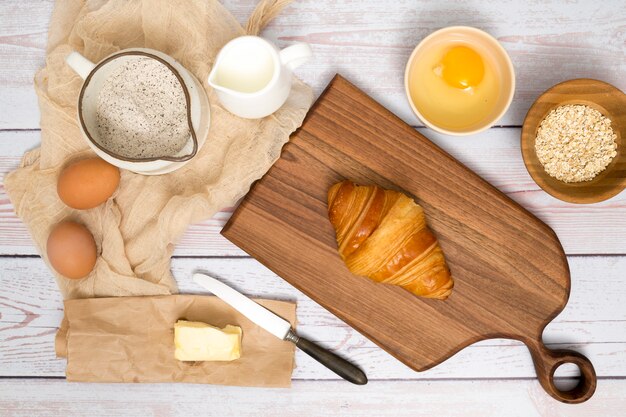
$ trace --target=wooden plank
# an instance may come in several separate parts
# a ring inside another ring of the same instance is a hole
[[[401,417],[425,416],[478,417],[554,417],[558,416],[581,417],[597,416],[610,417],[622,416],[626,405],[626,380],[601,380],[596,395],[586,403],[574,406],[558,403],[543,393],[537,382],[528,380],[446,381],[417,382],[413,381],[374,381],[365,386],[359,387],[340,381],[295,381],[291,389],[257,389],[186,384],[105,384],[68,383],[64,380],[12,379],[0,381],[0,414],[9,417],[31,417],[84,416],[89,409],[89,415],[118,417],[131,416],[154,416],[183,417],[198,415],[250,417],[271,416],[295,417],[314,415]]]
[[[525,170],[519,148],[520,129],[514,128],[492,129],[470,138],[459,138],[447,136],[422,128],[418,130],[471,169],[550,225],[557,233],[567,254],[626,254],[626,195],[626,191],[605,202],[589,205],[568,204],[555,199],[539,189]],[[205,222],[190,226],[177,246],[174,256],[245,256],[246,254],[221,236],[219,232],[232,213],[232,209],[226,209]],[[24,225],[16,216],[3,188],[0,183],[0,255],[33,255],[37,252]],[[39,131],[0,131],[0,177],[16,168],[23,153],[39,144]]]
[[[298,301],[297,311],[300,333],[348,357],[361,365],[371,379],[521,378],[534,378],[535,374],[527,349],[518,342],[497,339],[484,341],[469,347],[441,365],[423,373],[413,372],[281,279],[252,259],[202,259],[178,258],[173,260],[173,271],[183,293],[203,292],[191,280],[192,273],[197,270],[204,271],[219,277],[234,287],[251,296]],[[579,350],[591,359],[600,377],[626,377],[626,311],[623,307],[626,291],[622,283],[626,267],[626,257],[569,257],[572,276],[572,291],[567,308],[545,329],[544,340],[553,348],[565,348]],[[61,298],[51,274],[39,258],[5,258],[0,259],[0,376],[58,377],[64,375],[65,362],[55,358],[53,345],[54,335],[62,316]],[[297,367],[294,372],[295,379],[334,379],[336,376],[299,351],[296,357]]]
[[[48,26],[51,13],[54,2],[50,0],[37,0],[31,1],[7,0],[0,3],[0,62],[0,125],[0,129],[20,129],[37,128],[39,124],[39,112],[36,95],[33,86],[33,79],[36,71],[44,65]]]
[[[296,73],[319,93],[338,70],[392,111],[411,124],[419,124],[407,105],[403,89],[403,73],[405,64],[414,46],[429,33],[439,28],[460,23],[484,29],[497,37],[510,54],[517,73],[517,91],[510,110],[499,124],[506,125],[519,125],[533,100],[548,87],[567,79],[585,77],[602,79],[625,91],[626,50],[622,16],[614,11],[624,6],[620,0],[597,2],[552,3],[539,0],[507,2],[504,6],[499,2],[461,2],[397,1],[389,0],[356,4],[350,0],[333,1],[330,8],[328,3],[311,0],[300,0],[287,7],[263,33],[265,37],[278,42],[281,47],[296,41],[307,41],[314,47],[315,59]],[[32,83],[34,72],[44,63],[44,49],[48,22],[53,0],[24,1],[6,0],[0,3],[0,63],[0,129],[38,127],[38,113]],[[223,2],[241,23],[245,21],[256,3],[248,0],[227,0]]]

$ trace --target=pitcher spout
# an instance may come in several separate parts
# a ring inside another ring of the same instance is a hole
[[[208,77],[208,83],[213,89],[225,92],[230,92],[231,90],[224,87],[216,82],[217,66],[218,65],[214,65]]]

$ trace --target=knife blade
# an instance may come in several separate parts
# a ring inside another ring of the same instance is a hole
[[[289,322],[213,277],[202,273],[194,273],[193,280],[238,311],[254,323],[280,339],[292,342],[298,347],[326,367],[348,381],[358,385],[363,385],[367,383],[367,377],[360,369],[346,360],[306,339],[297,335]]]
[[[283,341],[291,329],[290,323],[264,307],[245,296],[229,286],[214,278],[204,274],[197,273],[192,276],[194,281],[218,297],[245,316],[254,323]]]

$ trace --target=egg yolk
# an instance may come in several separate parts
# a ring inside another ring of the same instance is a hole
[[[447,51],[440,63],[440,75],[449,86],[460,89],[466,89],[472,87],[476,87],[482,80],[484,76],[484,64],[482,58],[477,52],[470,48],[465,46],[456,46]]]

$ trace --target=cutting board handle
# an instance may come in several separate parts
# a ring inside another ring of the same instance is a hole
[[[592,363],[583,355],[575,351],[563,349],[555,350],[551,350],[546,347],[541,340],[526,341],[531,354],[539,381],[547,393],[559,401],[572,404],[581,403],[589,399],[593,394],[596,388],[597,382],[596,374]],[[580,370],[580,376],[578,384],[572,389],[567,391],[558,390],[554,382],[554,374],[557,368],[566,363],[572,363],[578,366]]]

